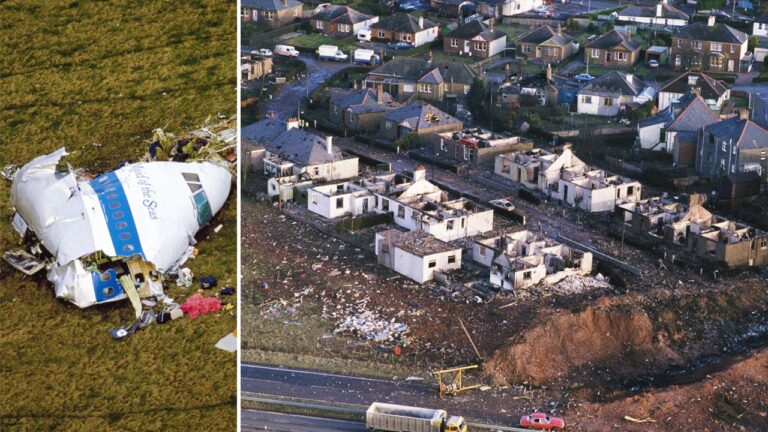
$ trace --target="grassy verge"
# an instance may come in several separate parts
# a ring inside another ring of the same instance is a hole
[[[294,46],[298,51],[314,53],[320,45],[334,45],[349,55],[351,50],[353,50],[357,47],[354,36],[340,39],[316,33],[311,33],[309,34],[304,34],[284,41],[285,44]]]
[[[0,54],[0,165],[24,162],[65,145],[72,154],[71,164],[97,171],[112,169],[120,160],[135,159],[144,153],[153,128],[162,127],[177,133],[202,123],[209,115],[236,112],[235,38],[236,8],[233,2],[198,0],[173,5],[157,2],[118,2],[36,1],[4,1]],[[0,263],[0,306],[3,310],[0,365],[0,430],[232,430],[235,424],[236,369],[234,355],[215,349],[214,344],[237,325],[233,312],[226,312],[150,327],[121,342],[110,340],[108,329],[129,321],[133,310],[124,302],[82,310],[56,299],[44,277],[26,278]],[[225,225],[220,232],[199,236],[200,257],[188,263],[196,275],[215,274],[223,286],[236,284],[236,203],[232,198],[212,223]],[[10,226],[9,183],[0,182],[0,251],[17,246],[18,238]],[[167,294],[181,301],[191,293],[172,287]]]

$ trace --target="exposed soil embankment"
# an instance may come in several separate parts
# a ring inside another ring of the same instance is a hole
[[[709,372],[727,368],[729,359],[751,348],[768,345],[768,288],[763,282],[751,278],[738,285],[700,293],[661,293],[645,298],[634,295],[602,300],[579,311],[561,311],[526,331],[509,339],[508,343],[494,353],[484,368],[495,382],[528,382],[534,385],[571,385],[579,384],[596,389],[617,390],[686,383],[685,377],[704,367]]]

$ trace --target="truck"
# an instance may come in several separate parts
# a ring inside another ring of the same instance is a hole
[[[467,432],[467,427],[462,416],[448,416],[446,410],[422,408],[375,402],[366,410],[366,429],[371,430],[394,432]]]
[[[353,62],[358,63],[367,64],[373,66],[380,64],[380,56],[376,55],[374,51],[370,49],[356,49],[353,53]]]
[[[337,46],[329,45],[320,45],[316,52],[317,55],[320,60],[327,60],[343,62],[347,61],[348,55],[343,53]]]

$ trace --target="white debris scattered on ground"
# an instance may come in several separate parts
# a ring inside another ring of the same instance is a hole
[[[344,306],[340,305],[333,306],[332,304],[326,303],[323,309],[323,318],[334,320],[336,323],[334,334],[349,332],[363,339],[378,342],[396,342],[404,335],[408,328],[408,324],[396,322],[394,317],[388,321],[376,313],[367,309],[368,297],[356,302],[348,304]]]
[[[598,273],[596,276],[571,276],[558,283],[548,287],[550,292],[561,294],[577,294],[587,292],[594,289],[609,288],[611,287],[609,280],[601,274]]]

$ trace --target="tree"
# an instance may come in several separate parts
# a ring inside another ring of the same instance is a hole
[[[487,91],[487,85],[485,80],[479,77],[474,79],[467,94],[466,100],[467,106],[472,114],[477,118],[481,118],[482,113]]]
[[[748,50],[752,52],[754,52],[755,47],[758,45],[758,40],[757,36],[752,36],[748,41]]]

